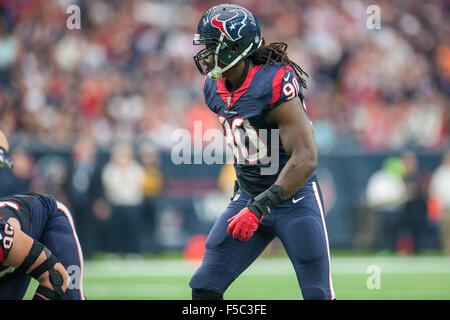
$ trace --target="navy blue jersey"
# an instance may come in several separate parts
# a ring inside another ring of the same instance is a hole
[[[19,222],[21,226],[21,230],[26,234],[32,237],[37,238],[36,236],[41,234],[43,231],[43,225],[40,231],[36,231],[32,230],[32,224],[33,200],[37,197],[42,197],[41,195],[33,193],[27,193],[25,194],[18,194],[0,198],[0,217],[4,217],[6,220],[12,217],[16,218]],[[7,268],[0,263],[0,271],[1,271]],[[36,227],[39,223],[34,223]]]
[[[20,195],[14,195],[0,198],[0,216],[3,216],[7,219],[11,217],[16,218],[19,222],[21,226],[21,230],[25,233],[29,235],[31,227],[31,206],[30,201],[33,197],[32,194],[24,194]]]
[[[255,196],[270,187],[275,181],[290,157],[282,145],[278,132],[278,125],[268,122],[267,115],[270,111],[283,103],[292,99],[299,99],[303,108],[306,112],[299,81],[293,68],[276,63],[265,67],[261,65],[255,66],[248,71],[246,79],[239,89],[231,93],[227,89],[224,78],[214,81],[207,77],[204,82],[203,89],[206,103],[211,110],[217,114],[222,125],[227,143],[232,148],[235,158],[234,164],[240,188],[250,196]],[[275,170],[266,170],[273,167]],[[279,164],[275,163],[277,158]],[[310,180],[314,177],[313,173]]]
[[[66,269],[71,277],[71,283],[65,293],[64,299],[84,299],[82,278],[83,264],[83,257],[73,221],[69,210],[62,204],[57,201],[53,196],[49,195],[33,193],[28,193],[9,196],[0,199],[0,216],[7,220],[12,217],[18,219],[22,231],[29,236],[45,245],[58,259]],[[4,265],[0,259],[0,300],[9,299],[22,299],[28,287],[31,276],[15,269]]]

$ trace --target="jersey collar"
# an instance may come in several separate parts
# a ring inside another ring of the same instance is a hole
[[[228,107],[232,107],[242,95],[246,92],[252,81],[255,74],[259,69],[263,65],[258,65],[251,68],[248,72],[245,80],[243,84],[236,90],[232,93],[227,90],[225,83],[225,78],[223,77],[217,80],[217,85],[216,83],[217,91],[222,99]]]

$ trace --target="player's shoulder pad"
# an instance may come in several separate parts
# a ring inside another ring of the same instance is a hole
[[[261,75],[264,79],[261,83],[262,84],[261,91],[262,89],[261,99],[262,104],[268,109],[272,109],[287,101],[291,100],[298,96],[302,97],[300,82],[293,68],[289,66],[283,66],[280,62],[267,66],[265,70],[263,68]]]

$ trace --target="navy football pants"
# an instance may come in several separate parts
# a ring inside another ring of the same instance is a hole
[[[70,212],[64,205],[58,202],[51,196],[42,196],[33,200],[32,205],[32,228],[30,236],[45,245],[59,260],[66,269],[71,277],[71,281],[63,299],[72,300],[80,300],[84,299],[83,286],[83,258],[81,249]],[[22,299],[27,289],[32,276],[16,271],[12,273],[6,273],[0,277],[0,300],[9,299],[17,300]]]
[[[308,183],[291,198],[279,205],[269,214],[265,216],[251,239],[246,242],[234,239],[227,234],[228,219],[236,214],[250,203],[251,199],[239,190],[237,194],[226,210],[215,223],[206,241],[206,251],[201,265],[190,280],[190,287],[194,289],[201,289],[224,293],[229,286],[262,252],[271,241],[276,237],[280,239],[294,267],[302,294],[304,299],[335,299],[331,276],[328,241],[325,224],[322,199],[319,186],[316,180]]]

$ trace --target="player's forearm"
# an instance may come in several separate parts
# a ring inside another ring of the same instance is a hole
[[[307,153],[303,152],[301,154],[297,153],[293,154],[284,167],[280,173],[275,183],[283,189],[284,199],[288,199],[294,195],[306,182],[317,167],[318,163],[317,158],[317,153],[312,151]]]
[[[19,271],[28,273],[38,281],[40,285],[35,295],[45,300],[52,299],[62,299],[69,283],[70,277],[64,267],[51,253],[44,245],[38,242],[22,231],[19,221],[14,218],[0,220],[1,231],[0,235],[4,239],[8,239],[8,247],[5,255],[6,259],[2,263],[6,266],[11,266],[15,268]],[[5,249],[4,243],[0,250]]]

